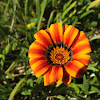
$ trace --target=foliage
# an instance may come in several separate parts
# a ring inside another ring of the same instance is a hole
[[[80,100],[100,100],[100,45],[100,11],[100,0],[46,0],[1,0],[0,3],[0,100],[46,100]],[[75,79],[73,78],[71,83],[69,86],[65,86],[62,82],[48,86],[47,87],[43,86],[43,78],[42,76],[37,79],[34,74],[30,68],[28,60],[28,49],[30,44],[35,40],[33,36],[38,30],[47,28],[53,23],[58,22],[61,21],[63,25],[67,24],[71,24],[78,28],[79,29],[85,31],[86,34],[90,40],[90,43],[92,48],[92,52],[90,53],[91,57],[90,63],[88,68],[84,75],[81,79]]]

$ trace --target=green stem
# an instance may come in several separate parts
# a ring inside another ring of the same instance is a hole
[[[26,79],[26,77],[22,79],[21,79],[14,88],[10,95],[8,100],[13,100],[14,97],[22,83],[24,83]]]

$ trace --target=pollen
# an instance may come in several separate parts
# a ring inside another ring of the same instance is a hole
[[[66,63],[67,63],[70,58],[68,50],[67,50],[61,46],[62,47],[57,47],[52,50],[51,49],[50,56],[50,60],[54,63],[52,64],[62,65]]]

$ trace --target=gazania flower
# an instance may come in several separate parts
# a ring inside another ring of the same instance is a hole
[[[86,54],[90,52],[91,52],[89,41],[84,32],[82,31],[79,32],[79,30],[71,25],[65,25],[63,29],[61,22],[53,24],[49,28],[45,30],[41,30],[34,35],[34,37],[37,39],[30,45],[28,54],[30,59],[29,61],[30,63],[31,68],[36,76],[37,77],[43,75],[44,81],[44,85],[46,86],[52,83],[57,82],[63,81],[64,84],[67,85],[71,82],[71,76],[75,78],[79,78],[82,76],[86,69],[88,65],[90,59],[90,55]]]

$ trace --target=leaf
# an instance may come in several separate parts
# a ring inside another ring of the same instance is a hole
[[[91,91],[93,91],[100,94],[100,90],[97,88],[93,86],[91,87]]]
[[[78,18],[76,16],[75,19],[73,23],[71,24],[74,26],[77,24],[78,20]]]
[[[8,54],[11,49],[11,44],[9,43],[5,48],[3,51],[3,54]]]
[[[0,59],[1,57],[4,62],[5,58],[4,54],[0,54]]]
[[[77,2],[75,1],[62,13],[62,19],[64,19],[65,15],[75,6]]]
[[[18,62],[16,59],[15,61],[13,61],[11,65],[9,67],[5,72],[6,74],[10,72],[16,65]]]
[[[49,28],[50,22],[53,18],[54,12],[56,12],[56,10],[55,10],[51,12],[47,25],[47,28]]]
[[[43,78],[43,76],[41,76],[37,79],[36,83],[39,84],[42,82]]]
[[[84,92],[86,96],[86,100],[90,100],[90,96],[88,96],[89,94],[89,85],[87,83],[86,77],[84,73],[83,80]]]
[[[20,93],[23,95],[30,95],[32,91],[31,89],[27,89],[29,90],[25,90]]]
[[[62,82],[58,82],[56,85],[56,87],[58,87],[64,82],[60,81]]]
[[[100,3],[100,0],[94,0],[94,2],[93,0],[87,8],[88,11],[89,9],[94,7],[95,6]]]
[[[71,83],[67,86],[73,88],[78,95],[80,91],[77,85],[73,83]]]
[[[98,71],[100,71],[96,68],[93,68],[97,66],[98,62],[97,63],[91,64],[90,63],[87,69],[87,70]]]
[[[17,49],[16,48],[18,45],[17,41],[16,43],[15,41],[12,46],[12,49],[13,51]]]
[[[81,19],[90,14],[91,13],[95,12],[95,10],[90,10],[86,12],[85,11],[82,15],[81,13],[80,19]]]
[[[25,82],[26,78],[22,78],[16,85],[10,95],[8,100],[13,100],[13,99],[17,92],[23,82]]]
[[[55,6],[56,8],[56,3],[57,5],[56,0],[51,0],[53,9]]]
[[[47,2],[47,0],[43,0],[43,3],[41,9],[41,16],[40,14],[37,27],[37,32],[40,28],[40,27],[43,16],[46,6]],[[36,0],[36,1],[37,1],[38,0]],[[40,9],[39,8],[39,10],[40,10]]]
[[[83,81],[84,91],[85,95],[88,95],[89,94],[88,90],[89,88],[89,84],[88,86],[86,78],[85,73],[83,77]]]
[[[91,41],[95,40],[96,39],[100,39],[100,34],[96,35],[89,39]]]
[[[28,0],[25,0],[25,18],[27,16],[28,12]]]
[[[72,0],[69,0],[68,2],[64,4],[63,9],[63,11],[65,11],[67,7],[71,4]]]
[[[28,85],[32,87],[33,87],[33,79],[28,79],[26,83],[28,84],[26,85]]]
[[[65,100],[66,98],[63,96],[61,95],[57,95],[59,96],[51,96],[53,97],[61,100]]]
[[[36,12],[37,20],[38,22],[41,14],[41,9],[40,11],[41,7],[40,4],[40,0],[36,0]]]

